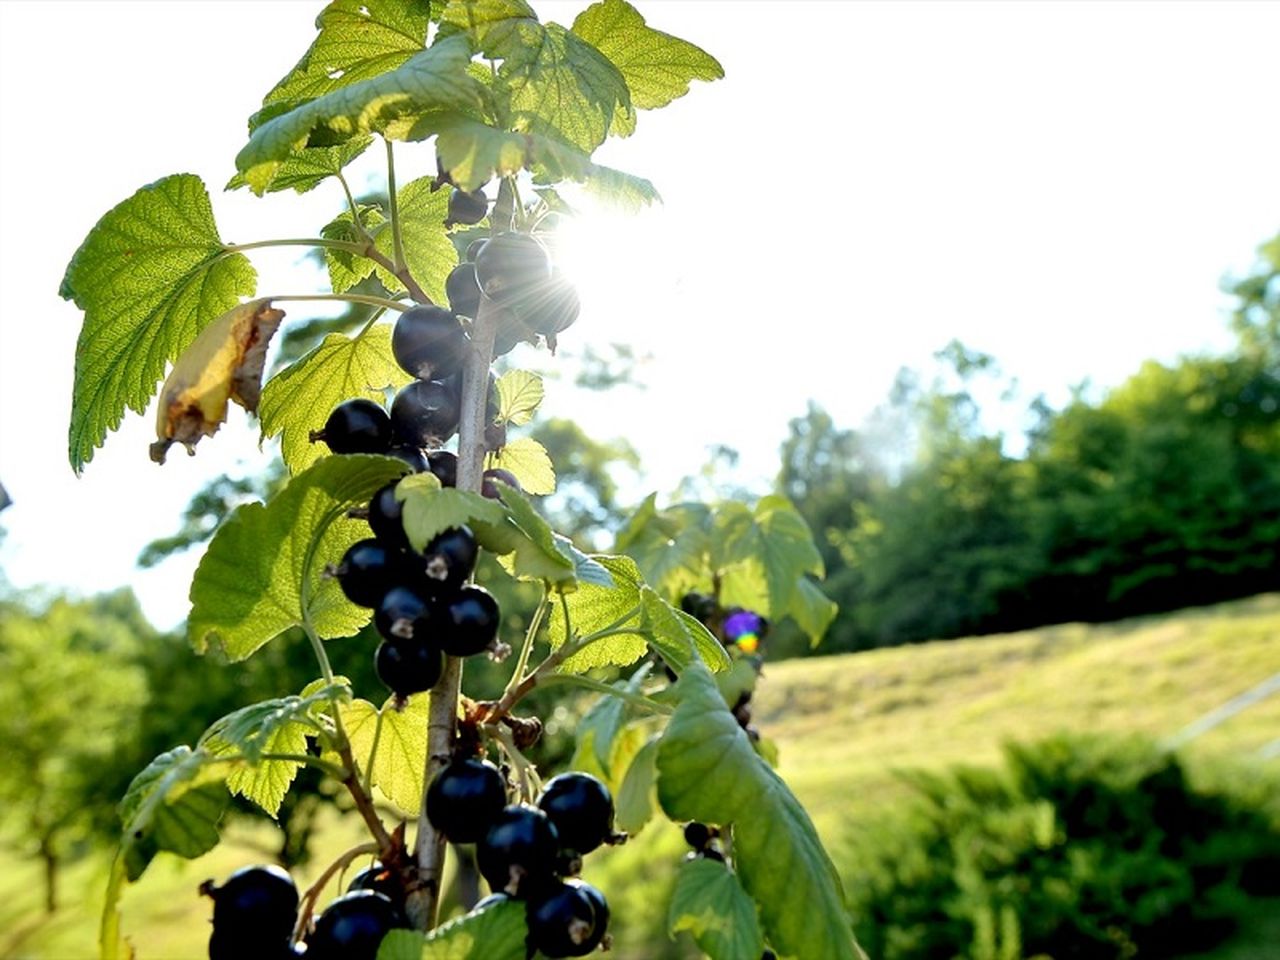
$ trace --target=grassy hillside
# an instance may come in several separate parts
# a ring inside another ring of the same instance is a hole
[[[769,666],[756,699],[756,723],[781,748],[781,772],[805,803],[841,867],[860,831],[873,830],[876,817],[904,795],[893,769],[994,761],[1006,739],[1029,739],[1061,730],[1135,731],[1163,737],[1273,674],[1280,673],[1280,594],[1241,602],[1100,626],[1067,625],[1003,636],[937,643]],[[198,882],[263,857],[251,847],[266,837],[246,831],[201,860],[190,864],[162,856],[125,901],[125,926],[142,958],[204,956],[209,904],[193,895]],[[47,920],[40,915],[39,867],[0,851],[0,957],[91,957],[106,858],[93,855],[66,872],[64,910]],[[652,827],[625,846],[590,858],[586,876],[605,890],[614,909],[617,957],[636,960],[689,956],[661,934],[667,891],[657,879],[685,853],[677,829]],[[1203,776],[1280,776],[1280,760],[1244,760],[1280,735],[1279,694],[1227,722],[1188,746],[1185,752]],[[1264,935],[1253,929],[1215,960],[1248,960],[1263,956],[1248,945]],[[356,838],[354,825],[330,832],[316,862]]]

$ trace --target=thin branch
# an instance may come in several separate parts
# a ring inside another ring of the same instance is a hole
[[[411,309],[412,305],[387,298],[373,295],[345,293],[341,294],[318,294],[274,295],[263,298],[274,301],[295,301],[299,302],[316,301],[332,301],[358,303],[395,310],[402,312]]]
[[[649,697],[610,685],[581,675],[556,673],[542,676],[539,680],[539,685],[566,684],[580,687],[616,697],[637,708],[650,713],[668,715],[674,712],[674,708]]]
[[[549,606],[548,593],[545,591],[530,621],[518,659],[507,686],[504,690],[504,694],[514,688],[520,681],[527,667],[535,641],[536,634],[540,628],[542,620]]]
[[[384,139],[387,159],[387,168],[388,190],[393,241],[394,269],[397,272],[405,266],[405,261],[402,236],[402,224],[399,216],[397,191],[392,142],[388,139]]]
[[[301,246],[318,247],[342,251],[362,255],[366,244],[356,242],[325,238],[288,238],[267,240],[236,244],[226,244],[223,249],[224,254],[242,252],[255,249],[288,246]]]
[[[361,856],[379,853],[378,845],[371,843],[365,843],[348,849],[326,868],[300,899],[298,914],[291,938],[294,943],[302,939],[305,933],[316,902],[331,878]]]

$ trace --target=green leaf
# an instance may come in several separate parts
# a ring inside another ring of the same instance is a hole
[[[702,665],[694,661],[677,682],[679,702],[658,745],[658,793],[661,806],[671,819],[733,826],[733,858],[741,883],[757,904],[767,937],[780,955],[845,960],[863,957],[848,924],[839,878],[806,812],[784,783],[757,754],[722,698],[711,675]]]
[[[721,602],[725,605],[740,605],[774,619],[780,619],[790,611],[798,582],[807,574],[824,575],[822,560],[805,521],[785,497],[770,495],[760,499],[750,516],[724,510],[717,514],[714,551],[723,565]]]
[[[482,547],[496,553],[509,552],[514,531],[507,532],[507,514],[500,504],[473,492],[441,487],[434,476],[424,473],[404,478],[396,487],[396,498],[403,503],[403,524],[411,545],[419,552],[442,531],[467,525],[471,527]],[[496,530],[500,533],[496,540],[493,535]]]
[[[308,192],[330,177],[336,176],[346,166],[364,152],[374,139],[367,136],[353,139],[337,146],[308,148],[296,152],[280,164],[262,189],[261,193],[274,192],[291,189],[300,194]],[[231,191],[250,185],[243,173],[236,173],[224,188]]]
[[[554,467],[547,451],[541,443],[530,437],[520,437],[506,443],[499,451],[486,455],[486,468],[501,468],[509,471],[516,477],[525,493],[537,495],[548,495],[555,491],[556,481]]]
[[[410,182],[397,191],[398,212],[402,230],[402,244],[406,266],[412,276],[435,303],[446,303],[445,281],[458,262],[458,253],[443,225],[447,215],[449,190],[431,190],[432,177],[424,177]],[[374,246],[389,260],[394,258],[394,237],[389,222],[377,231]],[[374,270],[385,287],[394,293],[405,289],[400,280],[384,268],[378,265]]]
[[[566,595],[565,600],[569,615],[568,625],[561,604],[553,604],[548,629],[549,641],[553,649],[557,649],[569,639],[568,627],[576,638],[597,632],[620,621],[639,630],[639,609],[642,580],[634,562],[629,557],[599,556],[597,560],[609,573],[614,585],[608,587],[590,583],[581,583],[576,591]],[[639,660],[648,651],[645,637],[637,634],[625,634],[596,641],[567,659],[560,669],[565,672],[580,673],[597,666],[611,665],[626,666]]]
[[[168,362],[176,359],[206,325],[255,292],[256,274],[243,254],[229,253],[219,237],[207,191],[198,176],[177,173],[144,187],[102,217],[69,262],[59,293],[86,313],[77,344],[69,444],[70,465],[79,473],[109,432],[119,427],[126,408],[142,413],[154,394]]]
[[[796,583],[796,588],[787,612],[810,638],[811,646],[816,647],[837,615],[838,605],[823,594],[815,583],[806,577],[801,577]]]
[[[750,658],[738,657],[733,659],[730,669],[716,676],[717,686],[727,705],[731,708],[736,705],[742,695],[755,690],[759,677],[758,669]]]
[[[716,59],[695,45],[648,27],[639,12],[625,0],[601,0],[580,13],[573,23],[572,31],[603,54],[621,73],[629,89],[632,106],[639,109],[661,108],[687,93],[692,80],[712,81],[724,77],[723,69]],[[629,133],[634,125],[634,115],[621,114],[615,118],[614,133]]]
[[[324,254],[333,293],[343,293],[373,274],[375,267],[374,261],[347,251],[325,248]],[[364,238],[355,226],[355,221],[350,211],[344,211],[322,229],[320,234],[323,238],[351,243],[363,242]],[[365,231],[372,233],[385,224],[386,220],[379,206],[357,204],[360,222]]]
[[[755,905],[743,889],[737,878],[724,863],[705,858],[684,861],[679,868],[668,916],[669,931],[673,936],[682,931],[689,931],[700,949],[712,960],[735,960],[762,955],[764,948]]]
[[[424,48],[429,24],[431,4],[417,0],[334,0],[317,16],[318,35],[300,61],[264,98],[264,106],[287,107],[320,97],[359,81],[376,77],[400,66]],[[251,128],[258,125],[251,119]]]
[[[544,397],[544,388],[542,378],[534,373],[522,370],[510,370],[496,380],[499,411],[496,418],[496,422],[519,426],[529,423]]]
[[[481,88],[466,70],[472,54],[466,38],[452,37],[440,40],[430,48],[413,55],[396,69],[340,87],[260,124],[235,160],[254,192],[261,195],[289,155],[306,146],[330,146],[376,131],[388,139],[405,139],[412,131],[419,139],[426,131],[414,131],[415,123],[432,110],[464,110],[481,107]]]
[[[588,583],[604,587],[612,587],[614,582],[610,573],[595,557],[586,554],[573,545],[571,541],[557,534],[559,545],[562,551],[566,552],[572,557],[574,564],[575,579],[579,584]]]
[[[270,700],[244,707],[216,721],[203,735],[199,744],[213,756],[242,756],[247,763],[232,768],[227,777],[227,788],[257,804],[271,816],[275,816],[300,767],[300,762],[277,759],[262,760],[262,754],[304,754],[307,749],[307,738],[321,732],[314,718],[316,708],[336,701],[349,700],[351,696],[350,686],[345,683],[321,684],[319,688],[303,695]]]
[[[394,696],[387,700],[380,711],[367,701],[357,700],[339,709],[359,770],[364,771],[373,748],[379,712],[382,716],[382,727],[372,771],[372,782],[392,803],[409,816],[417,816],[421,806],[427,744],[429,697],[426,693],[414,695],[398,710]]]
[[[268,504],[252,503],[239,507],[217,531],[199,565],[191,587],[192,610],[187,622],[190,640],[199,653],[215,643],[231,661],[243,660],[287,628],[308,625],[321,637],[353,636],[369,619],[369,611],[347,602],[336,579],[323,576],[325,564],[337,563],[349,545],[368,536],[367,523],[346,517],[348,508],[365,504],[380,487],[405,473],[405,464],[392,458],[366,455],[328,456],[294,478]]]
[[[655,793],[658,738],[655,737],[646,743],[634,757],[628,766],[615,801],[616,821],[619,829],[631,835],[639,833],[652,817],[656,800]]]
[[[513,522],[524,535],[515,546],[514,555],[509,567],[511,573],[519,579],[540,580],[567,586],[576,586],[574,560],[567,548],[568,541],[554,532],[544,519],[536,512],[529,501],[522,493],[498,480],[497,485]]]
[[[281,436],[281,456],[291,473],[297,474],[327,455],[329,449],[322,443],[309,441],[310,432],[322,429],[331,411],[345,400],[362,397],[382,404],[386,387],[397,389],[412,380],[395,361],[391,351],[391,325],[378,324],[354,338],[338,333],[330,334],[315,348],[275,376],[264,386],[259,407],[263,437]]]
[[[580,745],[587,741],[589,733],[596,760],[607,778],[612,778],[611,761],[614,745],[626,719],[627,702],[619,697],[607,695],[601,696],[582,718],[577,727],[575,734]],[[628,679],[615,682],[612,686],[625,692],[638,693],[644,680],[650,672],[647,665],[643,665]]]
[[[378,960],[525,960],[527,929],[523,904],[511,901],[494,904],[480,911],[474,911],[439,927],[426,936],[412,930],[392,930],[384,938],[377,953]]]
[[[188,859],[199,856],[218,844],[217,824],[228,803],[228,795],[221,782],[220,765],[206,752],[181,745],[158,756],[134,778],[119,806],[124,827],[122,850],[128,881],[137,881],[157,851],[166,850]]]
[[[692,653],[696,649],[699,658],[712,670],[718,672],[729,668],[729,660],[720,642],[696,619],[671,606],[649,587],[641,588],[643,624],[652,644],[676,671],[682,671],[690,661]]]
[[[650,494],[618,533],[615,549],[634,558],[648,583],[667,595],[676,596],[709,583],[712,577],[707,560],[710,544],[707,529],[711,516],[708,508],[701,504],[678,504],[660,512],[655,507],[656,494]]]

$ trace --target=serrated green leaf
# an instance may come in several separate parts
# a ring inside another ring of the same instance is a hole
[[[294,478],[268,504],[252,503],[239,507],[217,531],[199,565],[191,587],[192,610],[188,620],[189,639],[199,653],[216,643],[230,660],[241,660],[290,627],[307,625],[324,638],[353,635],[368,622],[370,612],[347,601],[336,579],[322,576],[326,564],[336,563],[351,544],[368,536],[367,523],[346,517],[348,508],[365,504],[380,487],[404,474],[406,466],[393,458],[365,455],[328,456]]]
[[[572,629],[574,637],[585,636],[615,624],[634,627],[637,632],[619,635],[596,641],[567,659],[560,668],[563,672],[580,673],[597,666],[611,665],[626,666],[639,660],[648,651],[644,636],[639,635],[641,578],[634,562],[629,557],[598,556],[597,560],[610,574],[614,585],[607,587],[591,583],[579,584],[578,589],[565,597],[570,621],[566,625],[564,608],[558,603],[552,605],[548,631],[550,645],[556,650],[569,639],[568,628]]]
[[[404,259],[409,272],[432,300],[437,303],[447,303],[445,281],[458,262],[458,253],[444,226],[447,217],[449,190],[431,190],[433,177],[425,177],[409,182],[397,191],[397,207],[401,225]],[[377,230],[374,246],[389,260],[394,259],[394,237],[389,223]],[[394,293],[405,289],[400,280],[380,265],[374,270],[385,287]]]
[[[375,267],[374,260],[359,256],[348,251],[326,248],[324,254],[329,273],[331,289],[336,293],[345,292],[373,274]],[[345,211],[321,229],[322,238],[357,244],[364,240],[360,230],[356,230],[354,217],[350,211]],[[357,208],[364,231],[371,233],[382,227],[387,222],[379,206],[358,204]]]
[[[753,661],[744,657],[733,658],[730,670],[716,675],[717,686],[727,705],[731,708],[735,706],[743,694],[753,692],[759,679],[759,673]]]
[[[61,297],[72,300],[86,314],[77,344],[68,455],[72,466],[79,473],[109,432],[119,427],[126,408],[143,413],[164,374],[166,362],[175,360],[205,326],[255,292],[256,274],[243,254],[229,253],[219,237],[207,191],[198,176],[177,173],[144,187],[101,218],[70,261],[60,288]]]
[[[204,752],[180,746],[158,756],[133,779],[120,805],[123,839],[121,854],[129,882],[137,881],[157,851],[166,850],[190,859],[205,853],[218,843],[217,824],[228,803],[228,795],[220,780],[226,767]]]
[[[527,955],[526,939],[528,934],[523,904],[507,900],[467,914],[437,928],[427,935],[408,930],[392,930],[384,937],[377,955],[378,960],[524,960]]]
[[[677,672],[683,670],[696,649],[698,657],[712,670],[718,672],[728,669],[730,662],[720,642],[695,618],[671,606],[649,587],[641,587],[642,623],[651,643]]]
[[[723,508],[717,513],[714,552],[723,568],[721,602],[726,605],[740,605],[773,619],[779,619],[789,612],[798,582],[807,574],[824,575],[822,559],[805,521],[785,497],[770,495],[760,499],[750,516]]]
[[[339,709],[358,769],[365,769],[373,747],[379,712],[382,716],[382,727],[372,771],[372,782],[387,798],[407,815],[416,816],[420,810],[426,757],[429,698],[426,693],[411,696],[401,709],[397,709],[394,697],[387,700],[380,711],[367,701],[357,700]]]
[[[806,577],[801,577],[796,583],[796,587],[787,612],[808,636],[812,647],[816,647],[837,615],[838,605],[823,594],[814,582]]]
[[[520,492],[499,481],[497,485],[511,519],[524,536],[516,544],[509,571],[518,578],[545,581],[566,586],[575,585],[575,563],[566,546],[568,540],[557,535]]]
[[[507,470],[514,475],[525,492],[536,495],[549,495],[555,491],[556,481],[554,467],[547,451],[541,443],[530,437],[520,437],[506,443],[499,451],[486,455],[486,468],[499,468]]]
[[[673,936],[682,931],[689,931],[699,948],[712,960],[736,960],[759,957],[764,949],[755,904],[742,888],[737,878],[724,863],[701,857],[683,862],[679,867],[668,916],[669,933]]]
[[[568,553],[573,558],[575,578],[578,583],[588,583],[604,587],[613,587],[613,579],[609,572],[596,558],[586,554],[573,545],[571,541],[557,535],[561,550]]]
[[[845,910],[839,878],[806,812],[785,784],[754,751],[747,736],[725,704],[709,671],[694,661],[676,684],[680,700],[658,745],[658,795],[661,806],[672,820],[732,824],[734,861],[740,881],[757,905],[767,938],[781,955],[829,960],[858,960],[863,956],[852,935]]]
[[[656,510],[656,494],[650,494],[619,532],[614,549],[634,558],[648,583],[667,595],[677,596],[711,582],[711,572],[707,560],[710,542],[707,531],[711,517],[710,510],[702,504],[677,504],[663,511]]]
[[[499,411],[496,418],[497,422],[519,426],[531,422],[534,413],[542,401],[545,393],[542,378],[538,375],[529,371],[519,370],[510,370],[497,379],[496,384]]]
[[[265,121],[253,131],[249,141],[236,157],[236,165],[256,193],[261,194],[276,174],[282,162],[304,146],[332,146],[376,131],[388,139],[403,139],[412,132],[419,138],[428,131],[415,129],[415,124],[431,111],[475,109],[482,105],[481,87],[466,69],[472,55],[467,39],[456,36],[440,40],[430,48],[416,53],[396,68],[329,92]]]
[[[439,534],[448,529],[469,525],[483,547],[496,553],[507,552],[494,547],[511,545],[508,533],[502,533],[502,542],[495,544],[492,532],[506,526],[506,514],[501,505],[476,493],[430,484],[435,478],[427,474],[418,474],[397,484],[396,497],[404,503],[402,521],[411,545],[419,552]]]
[[[359,81],[376,77],[398,67],[424,48],[430,17],[431,4],[422,0],[334,0],[318,15],[316,23],[319,33],[299,62],[263,99],[266,106],[289,106],[320,97]],[[251,119],[251,128],[258,125]]]
[[[294,153],[280,164],[263,187],[261,193],[275,192],[292,189],[299,194],[308,192],[329,178],[335,176],[350,163],[364,152],[373,141],[372,136],[356,138],[333,147],[305,148]],[[235,190],[250,185],[243,173],[236,173],[224,189]]]
[[[397,389],[412,380],[395,361],[391,351],[391,326],[380,323],[355,338],[336,333],[328,335],[318,346],[275,376],[264,386],[259,407],[263,437],[281,436],[281,456],[291,473],[298,474],[328,454],[327,445],[309,440],[310,432],[322,429],[331,411],[345,400],[361,397],[382,403],[386,387]]]
[[[647,742],[636,754],[627,768],[615,801],[616,821],[619,829],[631,835],[638,834],[653,816],[656,800],[656,765],[658,737]]]
[[[661,108],[687,93],[692,80],[712,81],[724,77],[723,69],[716,59],[695,45],[648,27],[640,13],[625,0],[601,0],[580,13],[574,21],[572,31],[602,53],[621,72],[630,92],[632,106],[638,109]],[[634,115],[619,111],[612,133],[628,134],[634,126]]]

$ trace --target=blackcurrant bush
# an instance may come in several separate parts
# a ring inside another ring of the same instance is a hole
[[[467,338],[453,313],[441,307],[432,305],[414,307],[404,312],[397,318],[392,335],[392,350],[395,360],[407,373],[421,380],[441,379],[453,376],[459,372],[467,352]]]
[[[257,865],[236,870],[221,886],[206,884],[200,889],[214,899],[213,923],[217,929],[232,929],[238,926],[251,927],[264,935],[264,939],[275,939],[278,935],[287,940],[292,931],[299,900],[297,889],[290,875],[280,867],[273,865]]]
[[[585,773],[571,772],[556,776],[546,784],[538,805],[555,827],[563,849],[571,850],[581,855],[591,852],[613,836],[614,804],[608,788],[597,778]]]
[[[413,694],[429,690],[439,681],[444,665],[443,654],[436,646],[419,640],[382,641],[375,652],[375,669],[380,681],[399,697],[407,698]]]
[[[449,196],[447,218],[444,225],[449,226],[456,224],[473,225],[482,221],[488,214],[488,199],[481,188],[469,193],[455,188]]]
[[[377,539],[369,538],[357,542],[348,548],[341,561],[333,570],[346,597],[359,606],[375,608],[381,604],[388,591],[406,576],[406,565],[402,555],[394,548]]]
[[[446,280],[446,293],[452,310],[458,315],[474,318],[478,310],[481,296],[473,263],[463,262],[453,269]]]
[[[330,414],[323,429],[310,434],[311,441],[323,440],[334,454],[373,453],[386,453],[391,443],[391,425],[387,413],[379,404],[365,398],[355,398],[339,404]]]
[[[454,843],[471,843],[480,840],[496,822],[507,803],[504,779],[496,766],[481,759],[454,760],[436,775],[428,789],[426,803],[427,816],[432,825]]]
[[[400,877],[392,870],[375,860],[372,865],[354,876],[348,885],[347,891],[370,890],[384,895],[400,908],[404,909],[405,891]]]
[[[451,528],[439,534],[429,542],[423,552],[425,560],[424,570],[429,586],[435,585],[438,591],[444,593],[453,593],[459,590],[474,570],[478,555],[477,543],[470,529],[465,527]]]
[[[435,380],[417,380],[404,387],[396,394],[391,407],[390,421],[395,439],[400,443],[417,447],[435,448],[451,437],[458,429],[460,406],[460,396],[452,383]]]
[[[437,477],[443,487],[456,487],[457,465],[457,456],[453,452],[436,450],[429,452],[427,456],[430,472]]]
[[[527,292],[549,282],[551,275],[551,262],[548,253],[540,242],[528,234],[508,232],[490,239],[477,255],[475,265],[478,284],[483,293],[498,302],[507,303],[520,300]]]
[[[525,899],[534,891],[544,887],[553,877],[559,844],[555,828],[540,810],[519,806],[509,806],[503,810],[476,847],[478,869],[494,891],[504,891],[518,898]]]
[[[428,599],[419,589],[405,585],[393,584],[388,585],[375,610],[374,622],[379,633],[384,639],[395,642],[410,640],[424,641],[433,630],[432,609]]]
[[[478,586],[469,586],[462,589],[452,598],[442,603],[438,610],[436,621],[437,629],[436,637],[443,650],[450,655],[463,657],[476,655],[489,648],[496,637],[500,621],[500,614],[497,601],[487,590]]]
[[[489,239],[482,237],[471,242],[465,252],[464,261],[474,263],[480,251]]]
[[[367,520],[376,538],[391,549],[404,550],[410,546],[403,525],[403,503],[397,499],[395,493],[397,482],[392,482],[380,488],[370,501]]]
[[[570,881],[555,885],[544,894],[530,903],[527,915],[530,945],[550,958],[579,957],[588,955],[601,944],[608,927],[609,911],[603,895],[593,887],[580,881]]]
[[[429,471],[429,463],[426,455],[421,448],[415,445],[404,445],[398,444],[393,446],[387,451],[388,455],[399,459],[406,463],[415,474]]]
[[[369,890],[360,890],[345,894],[332,901],[316,921],[314,931],[307,940],[306,960],[376,960],[379,945],[389,930],[406,925],[403,915],[389,898],[382,894]]]
[[[523,490],[517,478],[509,471],[499,468],[492,468],[484,471],[482,475],[482,495],[490,499],[500,499],[500,491],[496,481],[502,482],[518,491]]]

